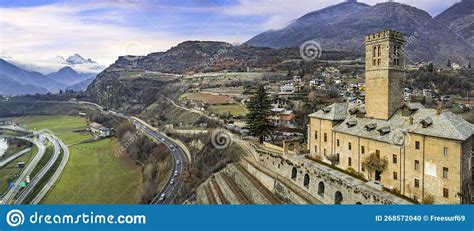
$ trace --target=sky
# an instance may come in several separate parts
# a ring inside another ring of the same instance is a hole
[[[57,56],[67,57],[76,53],[105,65],[111,64],[121,55],[143,55],[153,52],[164,51],[186,40],[203,40],[224,41],[236,44],[241,43],[266,30],[282,28],[306,13],[339,3],[344,0],[183,0],[177,1],[163,0],[16,0],[0,0],[0,58],[15,60],[19,63],[44,63],[53,62]],[[435,16],[460,0],[398,0],[397,2],[404,3],[422,9]],[[373,5],[384,1],[380,0],[358,0],[361,2]]]

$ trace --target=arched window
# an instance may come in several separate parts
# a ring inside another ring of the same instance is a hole
[[[308,174],[306,173],[304,176],[304,187],[309,188],[310,180],[310,178]]]
[[[324,197],[325,190],[325,186],[323,182],[319,182],[318,187],[318,194],[323,197]]]
[[[362,203],[360,202],[356,202],[356,205],[362,205]]]
[[[343,196],[341,192],[339,191],[338,190],[335,194],[335,204],[341,204],[343,200]]]
[[[297,171],[296,167],[294,167],[292,168],[291,179],[296,180],[297,176]]]

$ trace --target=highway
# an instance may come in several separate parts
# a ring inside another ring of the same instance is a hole
[[[41,201],[54,184],[61,174],[65,167],[69,158],[69,150],[67,146],[60,139],[55,136],[51,134],[50,135],[51,137],[56,140],[56,141],[59,145],[63,151],[63,157],[60,164],[53,175],[50,177],[48,181],[37,195],[33,199],[30,204],[37,204],[41,202]]]
[[[23,150],[6,158],[0,162],[0,168],[6,165],[12,161],[25,154],[29,152],[30,150],[31,152],[31,148],[27,148]]]
[[[4,197],[2,199],[1,204],[7,204],[11,202],[19,191],[20,187],[19,186],[21,182],[25,180],[26,176],[30,175],[34,168],[38,163],[43,156],[46,150],[46,148],[43,143],[37,140],[29,140],[33,143],[38,147],[38,152],[31,161],[28,165],[26,165],[20,175],[14,183],[14,186],[8,190]]]
[[[50,134],[44,133],[42,134],[53,144],[54,150],[52,157],[48,160],[47,164],[42,168],[30,182],[21,192],[17,198],[15,202],[15,204],[22,204],[26,198],[33,190],[37,185],[45,176],[48,172],[53,166],[56,161],[58,160],[60,152],[60,148],[58,143],[56,139],[51,136]]]
[[[151,204],[169,204],[173,203],[174,199],[179,191],[183,183],[179,178],[188,162],[188,159],[185,151],[177,144],[172,140],[165,136],[157,132],[148,125],[138,120],[131,118],[132,123],[138,128],[142,131],[146,133],[153,138],[166,145],[170,149],[174,162],[173,169],[173,173],[171,177],[162,191],[153,198]],[[162,194],[165,195],[163,199],[160,199]],[[170,184],[172,180],[174,183]]]
[[[129,116],[119,113],[112,111],[107,111],[111,114],[128,120],[138,128],[141,131],[145,133],[157,141],[162,143],[166,145],[170,151],[172,155],[173,162],[173,170],[172,174],[167,183],[161,192],[154,196],[150,204],[172,204],[183,183],[179,178],[186,166],[189,162],[187,153],[188,151],[183,149],[183,147],[173,140],[165,135],[158,132],[151,126],[145,122],[137,118]],[[81,102],[81,103],[95,106],[100,109],[103,110],[102,106],[93,103],[85,102]]]
[[[162,191],[155,196],[150,204],[172,204],[183,183],[179,178],[189,161],[187,153],[190,151],[183,149],[187,147],[180,146],[179,144],[170,138],[165,135],[158,132],[151,126],[145,122],[137,118],[130,116],[125,115],[111,110],[106,111],[112,115],[125,119],[126,119],[135,125],[138,129],[147,134],[152,138],[159,142],[165,144],[171,152],[174,163],[173,164],[173,171],[171,176]],[[84,104],[94,106],[100,110],[104,112],[104,107],[94,103],[84,101],[80,101],[79,104]],[[161,198],[161,195],[164,195],[164,198]]]

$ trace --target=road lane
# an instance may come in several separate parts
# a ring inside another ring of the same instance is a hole
[[[39,204],[46,194],[51,188],[55,183],[61,174],[65,167],[69,158],[69,150],[67,146],[60,139],[53,135],[51,135],[59,144],[63,152],[63,157],[60,164],[53,175],[44,186],[31,202],[31,204]]]
[[[2,199],[1,204],[8,204],[14,197],[18,192],[20,183],[25,180],[26,176],[31,174],[34,168],[38,163],[43,156],[46,150],[46,148],[43,143],[42,143],[37,140],[31,140],[38,148],[38,152],[32,160],[25,168],[17,179],[14,183],[13,187],[9,190],[7,192],[3,198]]]
[[[26,198],[34,189],[38,184],[46,175],[51,169],[54,165],[57,160],[58,160],[60,152],[60,147],[58,141],[53,137],[49,134],[45,133],[42,134],[53,144],[54,150],[52,157],[48,160],[47,164],[42,168],[25,188],[21,192],[17,198],[14,203],[17,204],[22,204]]]
[[[167,146],[170,150],[173,158],[174,163],[172,176],[169,178],[167,183],[163,190],[158,194],[155,197],[150,204],[168,204],[172,203],[180,189],[182,183],[179,178],[188,162],[187,156],[182,148],[176,143],[167,137],[155,131],[148,126],[137,120],[131,119],[133,124],[137,126],[141,130],[149,135],[153,138],[161,142]],[[161,201],[159,199],[162,194],[165,194],[165,199]],[[174,184],[169,183],[174,179]],[[176,171],[178,176],[174,176]],[[180,163],[178,166],[178,160]]]

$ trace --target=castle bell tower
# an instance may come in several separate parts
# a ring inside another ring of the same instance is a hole
[[[366,55],[366,74],[365,78],[366,88],[366,97],[365,101],[366,112],[366,116],[384,120],[388,120],[403,104],[403,81],[405,65],[404,50],[405,34],[391,30],[384,31],[369,35],[365,37]]]

